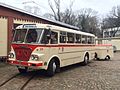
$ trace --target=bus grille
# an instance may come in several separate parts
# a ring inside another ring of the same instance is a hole
[[[17,60],[24,61],[28,61],[31,55],[32,51],[30,48],[16,48],[15,50],[16,58]]]

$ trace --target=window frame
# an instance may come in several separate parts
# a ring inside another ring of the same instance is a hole
[[[50,32],[50,44],[59,44],[59,43],[58,39],[59,40],[58,36],[59,38],[58,34],[59,35],[58,31],[52,30]],[[57,43],[51,43],[52,41],[51,42],[52,38],[52,36],[51,36],[53,31],[54,34],[55,32],[57,36],[56,40],[57,38],[56,42],[57,40]]]
[[[71,43],[75,43],[75,34],[70,32],[67,32],[67,43],[70,43],[71,44]],[[73,39],[72,41],[69,40],[71,39],[70,37],[72,36],[72,39]],[[71,34],[71,35],[70,34]],[[73,35],[72,34],[73,34]],[[69,35],[70,35],[70,36]]]
[[[67,32],[64,31],[61,31],[59,32],[59,43],[67,43]],[[65,40],[65,42],[61,42],[61,36],[64,37]],[[62,32],[64,32],[65,34],[62,33]],[[61,34],[62,33],[62,34]]]

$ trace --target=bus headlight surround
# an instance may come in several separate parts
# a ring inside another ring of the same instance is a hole
[[[9,53],[8,57],[10,58],[14,58],[14,54],[13,53]]]
[[[31,55],[31,60],[38,61],[39,60],[39,56],[37,55]]]

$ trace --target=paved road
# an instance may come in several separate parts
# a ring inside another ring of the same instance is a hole
[[[102,61],[104,60],[98,61],[92,61],[86,66],[82,66],[79,64],[73,65],[68,67],[62,68],[61,72],[57,74],[53,77],[49,78],[45,76],[44,71],[32,72],[30,72],[26,74],[19,74],[17,70],[14,66],[7,65],[2,63],[0,63],[0,90],[120,90],[120,52],[116,53],[115,54],[115,58],[109,61]]]

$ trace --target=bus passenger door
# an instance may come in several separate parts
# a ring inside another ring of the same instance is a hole
[[[59,32],[51,31],[51,35],[49,36],[51,36],[50,41],[50,56],[58,55],[58,33]]]
[[[62,31],[60,33],[59,40],[60,44],[59,49],[59,54],[60,54],[64,53],[65,49],[65,47],[64,47],[66,43],[66,37],[67,33]]]

